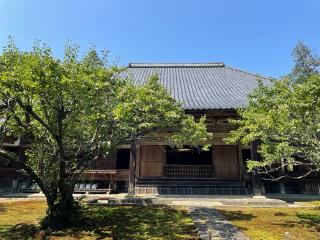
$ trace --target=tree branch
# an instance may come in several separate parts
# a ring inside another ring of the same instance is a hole
[[[20,107],[27,112],[36,120],[56,139],[57,138],[57,134],[55,134],[55,133],[48,124],[33,111],[31,106],[30,105],[28,106],[24,105],[20,99],[18,97],[16,100]]]

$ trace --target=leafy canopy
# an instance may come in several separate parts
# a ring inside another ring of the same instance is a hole
[[[72,194],[74,185],[82,171],[91,165],[93,160],[111,151],[117,144],[123,140],[125,134],[117,126],[112,112],[116,105],[118,92],[125,82],[116,77],[119,72],[118,68],[107,65],[105,53],[101,57],[94,49],[90,49],[81,59],[78,55],[78,46],[70,43],[66,45],[64,58],[60,60],[54,57],[49,47],[39,43],[35,44],[31,51],[20,51],[11,40],[0,56],[0,100],[2,104],[0,130],[0,140],[0,157],[6,159],[24,169],[36,181],[47,198],[49,219],[57,219],[49,222],[60,224],[73,219],[66,217],[67,213],[73,212],[74,201]],[[8,150],[3,143],[5,136],[20,136],[20,142],[19,149],[14,152]]]
[[[265,173],[281,169],[293,170],[293,166],[303,166],[308,170],[306,174],[320,170],[320,100],[320,74],[314,74],[304,78],[303,84],[291,84],[291,79],[285,78],[278,80],[272,80],[272,86],[268,87],[260,83],[259,87],[250,95],[248,108],[238,110],[242,119],[233,121],[239,128],[231,132],[231,136],[226,140],[229,142],[235,142],[239,141],[244,144],[248,144],[254,141],[259,141],[260,145],[259,152],[261,156],[261,161],[252,160],[248,162],[248,169],[258,168]]]
[[[285,170],[292,171],[294,166],[302,166],[305,170],[298,178],[303,177],[313,172],[318,172],[320,168],[320,158],[319,154],[320,146],[320,76],[319,70],[320,64],[320,58],[312,52],[310,48],[300,41],[294,49],[292,54],[295,64],[292,72],[285,77],[278,80],[270,80],[271,85],[266,86],[260,80],[258,88],[249,96],[249,104],[247,108],[238,110],[241,118],[232,122],[238,125],[238,129],[231,132],[231,136],[227,138],[227,142],[235,142],[239,141],[245,144],[255,141],[260,142],[259,152],[261,156],[261,161],[249,160],[247,165],[250,170],[256,168],[274,178],[275,175],[269,173],[274,172],[280,173],[280,178],[288,175]]]

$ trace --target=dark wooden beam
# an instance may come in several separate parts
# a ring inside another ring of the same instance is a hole
[[[253,194],[253,195],[257,196],[261,196],[262,195],[261,186],[261,181],[260,176],[255,169],[253,172],[252,178]],[[253,160],[257,160],[259,159],[258,152],[258,143],[259,142],[255,141],[251,143],[251,159]]]

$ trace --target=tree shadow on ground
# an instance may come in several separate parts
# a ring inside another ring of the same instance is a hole
[[[4,205],[0,203],[0,213],[7,211],[6,210],[5,206]]]
[[[247,214],[240,211],[234,211],[218,210],[230,221],[249,221],[257,217],[251,214]]]
[[[319,214],[297,214],[297,217],[302,220],[298,223],[303,224],[310,228],[315,228],[319,233],[320,231],[320,211]]]
[[[303,220],[305,221],[309,221],[313,223],[318,224],[320,225],[320,211],[319,214],[297,214],[297,218],[298,217]]]
[[[317,230],[315,231],[320,232],[320,211],[319,214],[314,214],[300,213],[302,214],[297,213],[296,216],[299,218],[297,219],[287,220],[282,223],[273,223],[273,225],[282,226],[280,227],[289,228],[293,228],[301,226],[305,226],[307,228]],[[282,215],[278,215],[274,214],[277,216],[287,216],[287,214]]]
[[[159,237],[165,239],[194,239],[196,235],[196,229],[191,218],[186,211],[174,209],[166,206],[152,206],[144,207],[137,206],[133,207],[95,207],[90,210],[91,216],[90,222],[95,223],[87,230],[93,231],[102,238],[112,237],[114,239],[147,239],[153,237]]]
[[[95,239],[103,239],[107,238],[118,239],[149,239],[153,238],[162,239],[198,239],[198,234],[195,226],[189,214],[186,210],[180,210],[165,206],[84,206],[81,220],[73,226],[66,228],[48,232],[49,236],[55,236],[63,238],[67,238],[78,239],[89,236]],[[38,226],[25,224],[20,224],[3,231],[2,234],[0,229],[0,239],[43,239],[40,234],[40,238],[36,238],[40,230]]]
[[[288,216],[288,214],[286,213],[281,212],[277,212],[273,214],[275,215],[273,216],[280,216],[281,217]]]
[[[33,239],[36,234],[39,230],[39,227],[33,224],[18,224],[14,226],[3,226],[0,230],[0,239],[15,240]]]

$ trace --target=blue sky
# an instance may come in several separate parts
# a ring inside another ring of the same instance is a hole
[[[298,40],[302,40],[319,54],[320,50],[320,0],[314,0],[220,0],[93,0],[89,1],[75,0],[70,1],[62,0],[49,1],[31,0],[0,0],[0,48],[6,44],[8,35],[12,35],[20,48],[26,50],[30,49],[34,40],[39,39],[51,46],[56,56],[61,57],[63,53],[63,47],[66,40],[70,39],[79,44],[84,51],[93,44],[99,49],[107,49],[111,51],[111,58],[123,66],[131,62],[211,62],[222,61],[229,65],[252,72],[275,77],[288,73],[292,67],[291,52]]]

